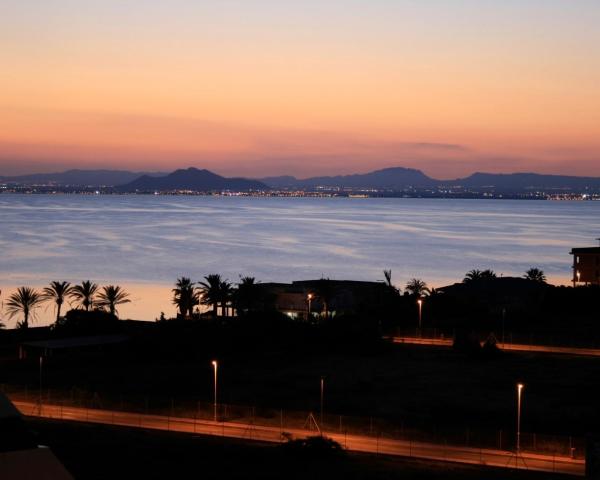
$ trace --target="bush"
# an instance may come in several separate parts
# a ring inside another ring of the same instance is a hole
[[[53,327],[56,332],[69,335],[88,335],[114,333],[119,331],[121,325],[117,317],[105,311],[99,310],[88,311],[77,309],[71,309],[65,316],[55,323]]]
[[[343,453],[343,449],[341,445],[333,439],[323,436],[313,436],[305,438],[290,440],[281,447],[283,449],[287,452],[296,455],[309,456],[314,458],[319,457],[326,457],[337,456]]]

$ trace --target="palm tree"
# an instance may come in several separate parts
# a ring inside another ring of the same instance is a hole
[[[235,307],[239,314],[243,314],[255,309],[260,300],[260,294],[261,292],[259,286],[256,282],[254,277],[245,276],[247,277],[241,277],[236,291],[234,295],[234,301]]]
[[[395,294],[400,294],[400,289],[399,289],[393,285],[392,280],[392,270],[385,270],[384,268],[383,273],[384,273],[385,283],[387,290]]]
[[[326,321],[329,317],[329,311],[331,303],[334,298],[336,294],[334,284],[329,278],[321,278],[315,282],[314,289],[314,293],[319,300],[321,301]]]
[[[466,274],[463,280],[463,283],[468,283],[476,281],[481,280],[482,274],[481,270],[475,269],[473,269],[466,273]]]
[[[486,269],[481,272],[482,277],[484,280],[493,279],[497,278],[497,274],[492,270],[490,269]]]
[[[65,300],[73,294],[73,286],[68,282],[52,281],[49,287],[45,287],[43,290],[43,297],[44,301],[53,301],[56,305],[56,323],[60,320],[61,308]]]
[[[426,283],[422,280],[417,278],[412,278],[406,285],[404,289],[412,295],[416,297],[420,297],[429,291]]]
[[[546,278],[545,274],[541,269],[535,268],[529,268],[531,269],[527,270],[524,276],[525,279],[541,283],[546,283]]]
[[[223,281],[220,274],[210,274],[204,277],[204,281],[199,283],[199,290],[201,294],[201,303],[205,305],[212,305],[213,318],[217,318],[217,308],[222,299],[221,289]]]
[[[479,281],[492,279],[497,277],[496,273],[490,269],[482,270],[475,269],[468,271],[463,280],[463,283],[467,283]]]
[[[118,305],[130,302],[129,294],[125,291],[119,286],[108,285],[108,286],[103,287],[101,292],[97,296],[98,301],[98,305],[103,308],[108,308],[111,315],[115,316],[117,312],[116,307]]]
[[[7,300],[6,305],[9,318],[11,318],[21,313],[23,314],[23,321],[17,325],[26,329],[29,325],[29,317],[35,318],[35,310],[44,300],[42,295],[35,290],[29,287],[19,287],[16,293],[12,294]]]
[[[219,291],[220,291],[219,295],[222,311],[223,316],[228,316],[228,305],[232,297],[233,290],[232,289],[232,285],[226,279],[220,282]]]
[[[194,283],[188,277],[182,277],[177,279],[176,286],[173,290],[173,304],[177,306],[181,316],[185,317],[187,315],[191,316],[193,313],[193,308],[199,304],[199,297],[194,288]]]
[[[84,307],[87,312],[93,307],[96,293],[98,289],[98,285],[88,280],[83,282],[79,285],[74,285],[71,295],[79,301],[79,305]]]

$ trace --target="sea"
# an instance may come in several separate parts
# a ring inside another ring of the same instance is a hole
[[[76,283],[89,279],[101,285],[118,284],[130,292],[132,302],[119,307],[120,318],[154,320],[163,312],[168,316],[175,314],[171,290],[177,277],[186,276],[197,282],[210,273],[219,273],[234,284],[243,276],[252,276],[262,282],[283,282],[320,278],[382,281],[384,268],[391,270],[393,283],[402,289],[411,278],[420,278],[433,288],[461,281],[469,269],[492,269],[499,275],[521,276],[530,267],[542,268],[551,284],[569,284],[572,274],[570,248],[598,245],[600,234],[600,202],[586,201],[384,198],[304,198],[217,196],[0,194],[0,320],[10,329],[18,318],[8,319],[2,307],[7,298],[19,285],[41,288],[54,279]],[[48,324],[55,315],[51,304],[37,310],[34,325]]]

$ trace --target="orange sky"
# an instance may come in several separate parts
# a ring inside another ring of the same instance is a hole
[[[467,0],[424,2],[381,0],[366,2],[347,0],[292,2],[224,0],[211,7],[187,0],[127,2],[113,0],[82,2],[58,0],[35,6],[9,0],[0,20],[0,62],[4,66],[0,81],[0,175],[71,168],[113,167],[140,170],[166,170],[193,165],[229,175],[244,175],[348,173],[395,165],[416,167],[437,178],[458,176],[475,171],[536,171],[600,176],[600,28],[600,5],[597,1],[511,0],[500,2]]]

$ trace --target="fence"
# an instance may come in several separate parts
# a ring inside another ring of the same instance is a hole
[[[593,349],[600,349],[600,337],[575,335],[572,331],[568,330],[549,332],[518,332],[506,331],[503,336],[501,331],[494,331],[496,341],[500,344],[504,343],[507,345],[521,345],[542,346],[566,348]],[[418,329],[418,327],[411,328],[398,328],[393,332],[393,336],[400,337],[420,337],[424,339],[447,340],[453,341],[455,335],[455,331],[451,329],[427,328]],[[477,334],[477,336],[481,342],[486,341],[490,332]]]
[[[27,402],[45,408],[52,406],[57,417],[63,418],[63,409],[71,408],[84,409],[87,415],[92,415],[96,412],[104,412],[104,421],[115,423],[115,413],[145,415],[161,417],[169,422],[188,421],[216,421],[222,424],[228,423],[258,427],[273,427],[282,432],[293,431],[312,431],[327,434],[342,434],[381,439],[490,450],[515,451],[515,431],[503,430],[496,431],[470,428],[439,428],[427,430],[413,427],[403,422],[393,422],[379,418],[368,418],[317,412],[306,412],[238,405],[214,404],[189,400],[166,399],[100,394],[77,389],[68,392],[45,389],[41,391],[2,385],[1,390],[14,402]],[[520,439],[521,452],[572,458],[581,460],[585,458],[585,442],[584,438],[522,432]]]

